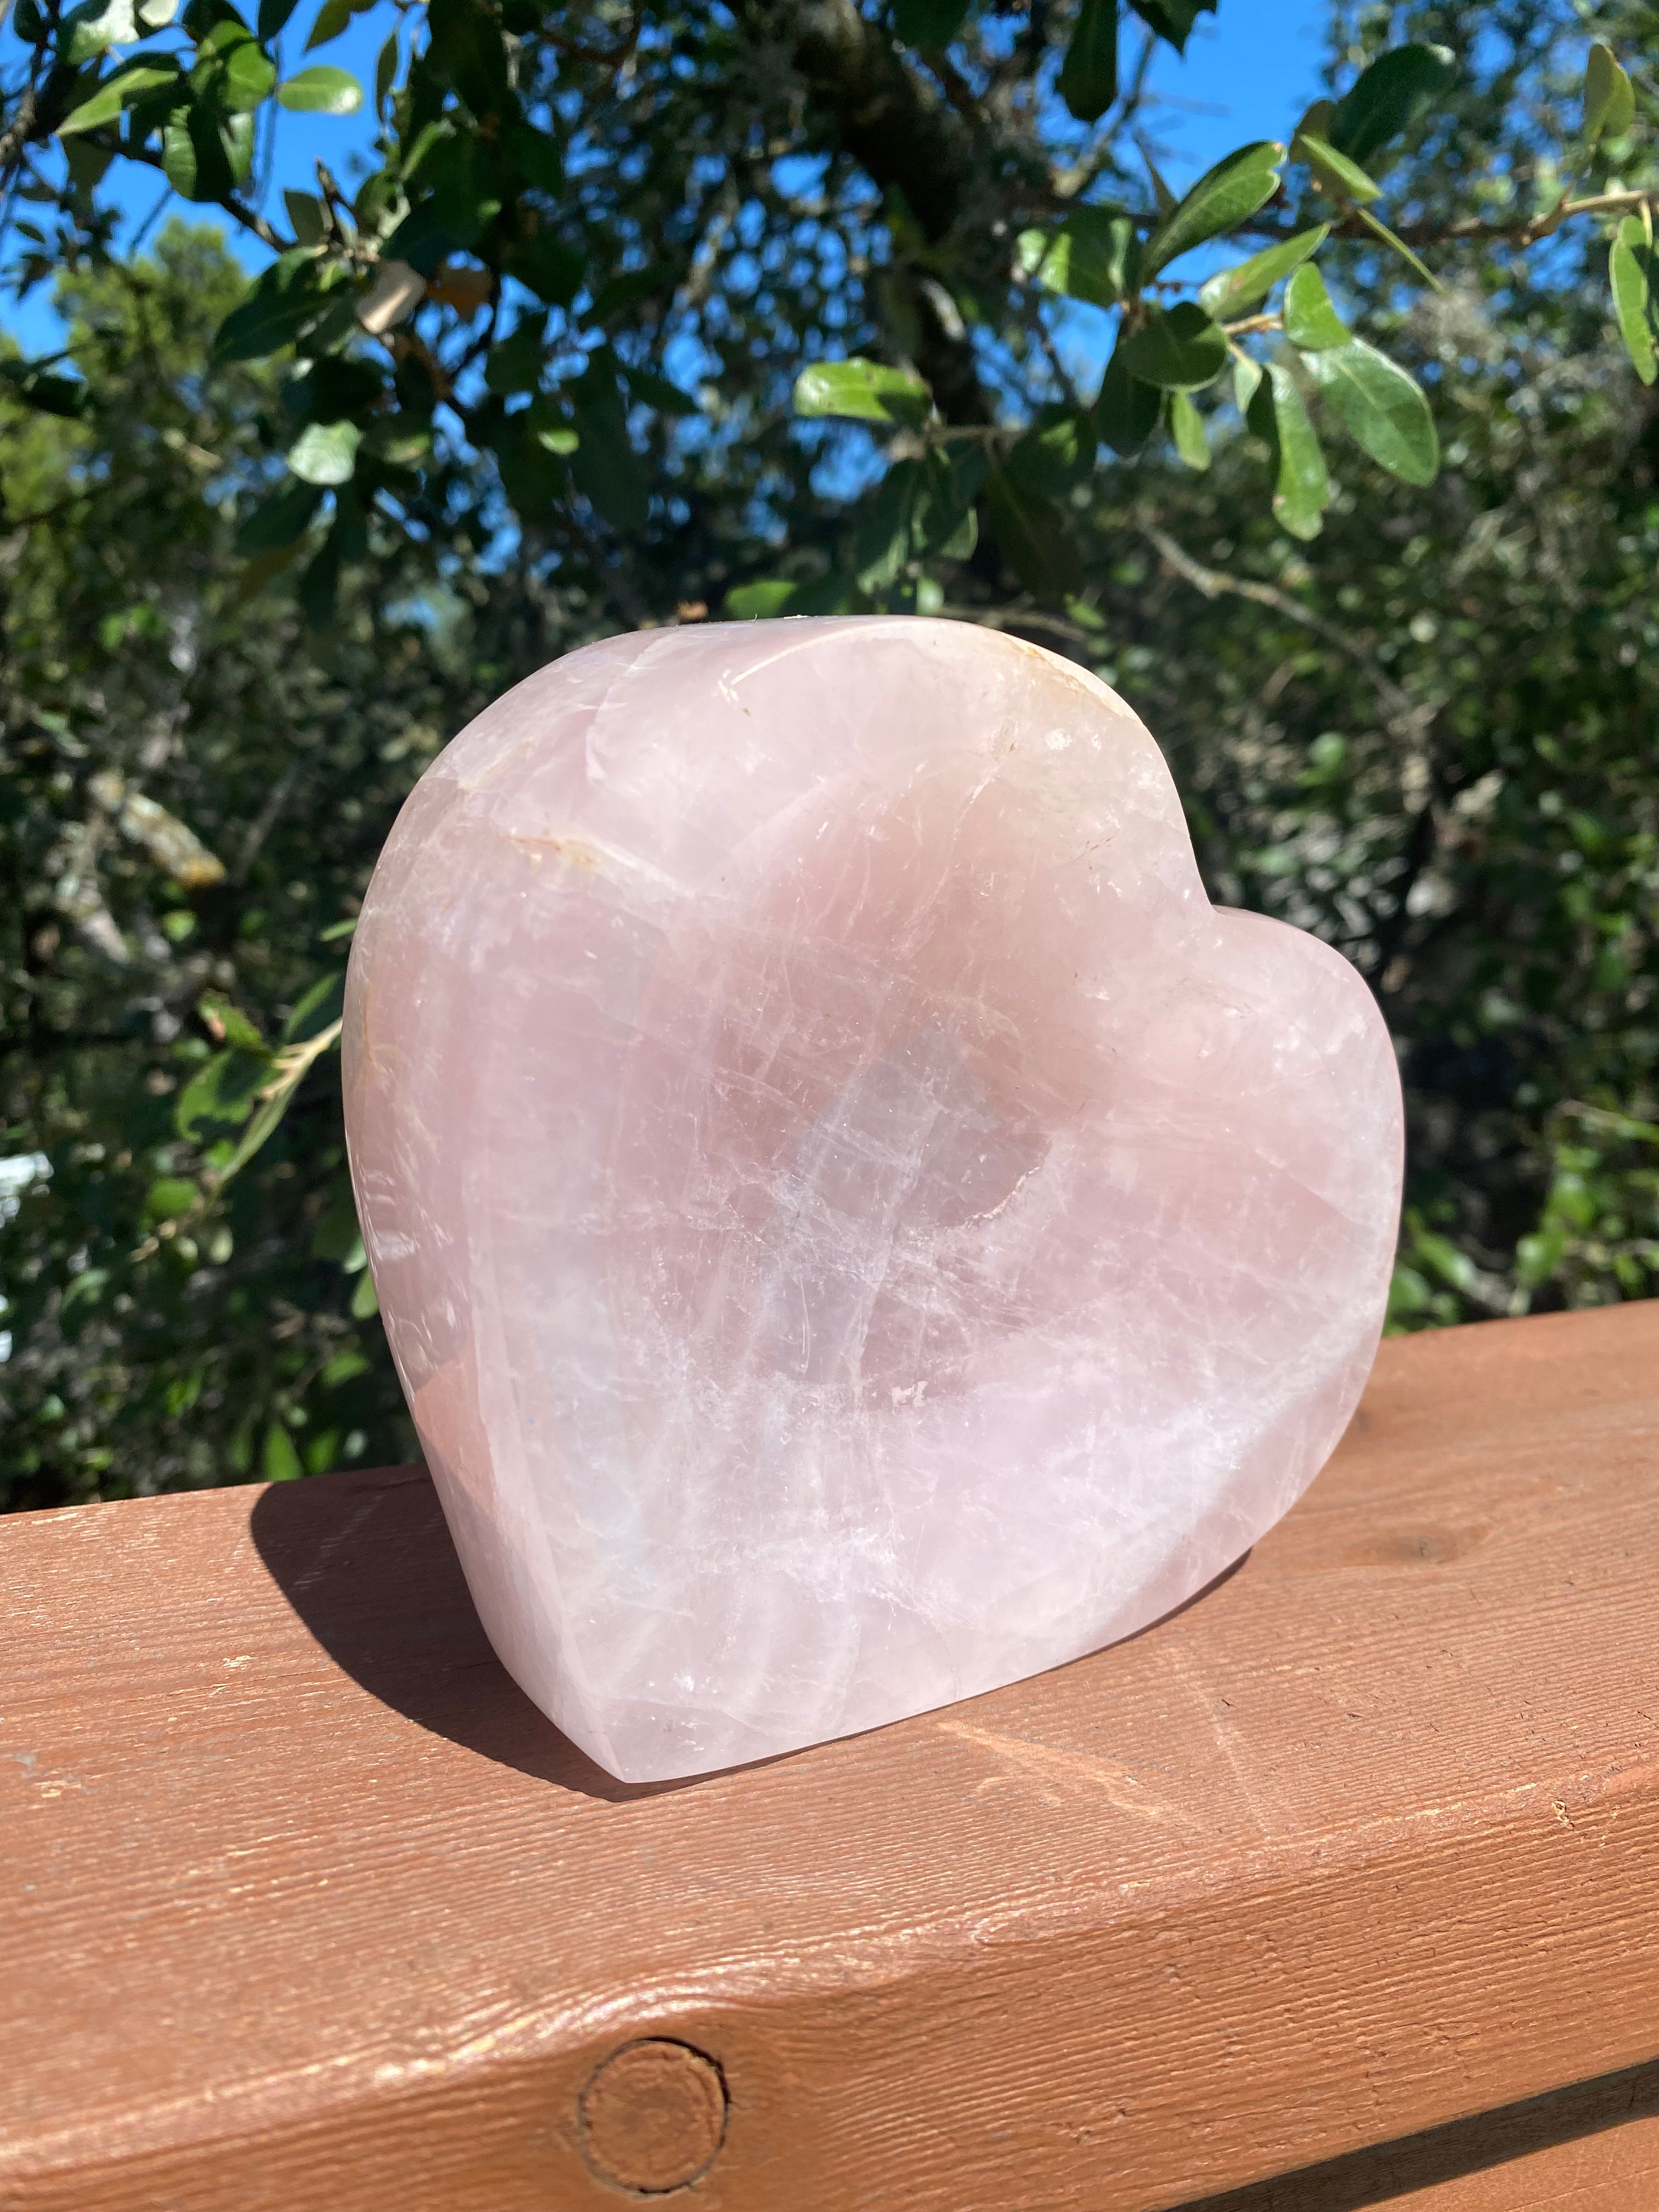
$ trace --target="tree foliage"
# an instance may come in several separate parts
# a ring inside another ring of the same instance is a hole
[[[326,61],[350,9],[192,0],[176,25],[164,0],[17,0],[0,121],[15,287],[56,282],[71,337],[58,358],[0,357],[4,612],[0,834],[19,894],[4,915],[7,1363],[0,1503],[304,1471],[411,1448],[351,1217],[331,1066],[342,957],[376,851],[415,773],[489,696],[560,650],[638,623],[878,606],[999,623],[1096,666],[1137,702],[1172,755],[1212,890],[1318,929],[1367,974],[1402,1048],[1413,1149],[1395,1312],[1402,1325],[1645,1293],[1659,1261],[1654,708],[1656,10],[1634,0],[1338,9],[1329,98],[1244,143],[1179,196],[1159,174],[1146,65],[1200,10],[744,0],[719,10],[448,0],[403,7],[370,88]],[[268,210],[258,194],[264,137],[283,107],[340,112],[362,97],[379,118],[375,165]],[[248,285],[208,231],[174,221],[149,254],[119,258],[100,191],[120,162],[260,241],[269,264]]]

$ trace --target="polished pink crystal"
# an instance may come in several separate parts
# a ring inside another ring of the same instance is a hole
[[[1322,942],[1265,919],[1210,907],[1164,761],[1124,702],[1075,665],[983,628],[875,617],[665,630],[599,643],[544,670],[490,707],[432,765],[403,811],[374,876],[352,953],[343,1048],[347,1119],[359,1209],[391,1344],[479,1612],[503,1662],[537,1703],[599,1763],[629,1780],[700,1772],[882,1723],[1046,1668],[1137,1629],[1201,1588],[1283,1514],[1321,1467],[1351,1414],[1378,1337],[1399,1206],[1402,1117],[1391,1043],[1364,983]]]

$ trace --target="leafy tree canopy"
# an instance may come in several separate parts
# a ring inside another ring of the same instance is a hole
[[[211,0],[15,0],[0,95],[9,282],[55,285],[70,338],[57,358],[0,355],[1,836],[17,896],[4,902],[4,1418],[0,1502],[30,1504],[254,1473],[285,1476],[410,1449],[352,1217],[330,1069],[343,954],[376,850],[414,774],[486,698],[556,653],[624,625],[877,606],[1000,623],[1075,656],[1127,691],[1170,749],[1212,890],[1322,931],[1361,965],[1401,1042],[1413,1120],[1412,1188],[1395,1306],[1401,1325],[1645,1292],[1659,1257],[1654,1083],[1656,365],[1654,9],[1648,0],[1337,9],[1329,97],[1250,138],[1179,197],[1161,177],[1146,90],[1151,54],[1189,37],[1197,7],[763,0],[677,9],[447,0],[404,7],[367,88],[326,58],[352,9]],[[375,166],[266,209],[258,183],[278,111],[362,102],[378,119]],[[103,198],[117,165],[140,166],[269,253],[250,285],[198,219],[124,259]]]

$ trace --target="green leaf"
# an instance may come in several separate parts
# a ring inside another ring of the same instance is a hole
[[[1445,289],[1439,280],[1414,252],[1370,210],[1362,206],[1354,210],[1360,220],[1380,239],[1404,260],[1438,293]]]
[[[346,421],[311,423],[286,455],[289,470],[301,481],[313,487],[335,487],[348,482],[353,475],[361,432],[357,424]]]
[[[394,28],[383,43],[377,57],[374,82],[374,108],[377,114],[383,114],[396,81],[400,53],[398,29]]]
[[[199,1200],[201,1194],[198,1185],[189,1179],[178,1176],[162,1176],[151,1185],[145,1197],[143,1212],[145,1223],[152,1227],[161,1222],[177,1218],[191,1210]]]
[[[799,587],[784,580],[763,580],[733,588],[726,594],[723,611],[736,619],[773,618],[787,613]]]
[[[983,486],[988,464],[981,447],[958,447],[953,457],[936,449],[927,457],[910,521],[913,557],[957,561],[971,557],[977,542],[978,528],[974,503]],[[1088,443],[1091,459],[1094,450],[1091,428]]]
[[[1153,32],[1183,55],[1186,42],[1200,13],[1216,13],[1218,0],[1130,0],[1135,12]]]
[[[323,975],[301,997],[284,1023],[282,1036],[285,1045],[308,1043],[341,1019],[343,1002],[344,969]]]
[[[1327,189],[1345,200],[1364,204],[1380,197],[1382,188],[1354,161],[1316,135],[1300,131],[1292,143],[1291,155],[1304,161]]]
[[[252,112],[269,95],[276,82],[276,65],[249,33],[227,43],[222,52],[222,76],[216,91],[222,104],[234,112]]]
[[[179,82],[179,66],[168,58],[152,64],[137,61],[128,64],[103,82],[87,100],[70,112],[58,126],[58,137],[103,126],[118,119],[125,108],[145,95]]]
[[[887,423],[918,424],[928,412],[929,396],[927,386],[915,374],[854,356],[840,362],[815,364],[800,372],[794,386],[793,399],[796,414],[809,418],[831,416]]]
[[[231,1047],[263,1055],[268,1052],[262,1034],[253,1021],[221,993],[204,993],[197,1005],[198,1016],[215,1036]]]
[[[257,34],[261,43],[268,45],[280,34],[295,12],[297,0],[259,0],[256,21]]]
[[[1139,243],[1133,218],[1115,209],[1085,208],[1074,210],[1054,234],[1030,230],[1019,234],[1016,254],[1022,270],[1051,291],[1105,307],[1134,289],[1138,277]]]
[[[507,134],[506,152],[527,185],[552,198],[562,194],[564,184],[563,160],[559,143],[553,136],[526,122],[520,122]]]
[[[572,388],[573,412],[580,444],[569,460],[572,480],[597,512],[619,531],[632,532],[643,528],[649,514],[650,482],[629,437],[623,405],[612,374],[601,363],[592,366]]]
[[[222,124],[207,102],[199,100],[170,118],[162,129],[162,167],[168,181],[183,198],[196,202],[219,201],[229,197],[237,184],[237,154],[228,124]]]
[[[112,46],[135,43],[144,34],[136,20],[131,0],[83,0],[64,16],[58,31],[58,54],[64,64],[73,67],[96,58]]]
[[[446,129],[435,132],[428,144],[418,143],[409,168],[419,167],[422,195],[381,245],[381,263],[399,259],[428,277],[449,254],[471,249],[501,208],[501,189],[477,133],[456,134]]]
[[[1634,118],[1634,93],[1631,80],[1609,48],[1598,40],[1590,47],[1585,74],[1583,134],[1587,145],[1594,146],[1603,135],[1617,138],[1629,130]]]
[[[427,69],[453,86],[475,118],[493,118],[506,111],[517,118],[518,104],[511,90],[509,63],[495,12],[473,0],[427,0],[426,18],[429,35],[424,60]]]
[[[513,328],[490,350],[485,363],[486,388],[505,396],[521,392],[535,392],[538,390],[545,367],[546,311],[539,310],[520,315]]]
[[[1115,452],[1126,459],[1140,451],[1158,423],[1162,404],[1161,392],[1134,377],[1126,365],[1124,343],[1121,337],[1108,363],[1093,411],[1101,439]]]
[[[282,389],[283,408],[302,421],[332,423],[362,416],[378,408],[386,392],[383,372],[374,362],[356,355],[325,354],[313,361],[301,361]]]
[[[1118,0],[1082,0],[1058,80],[1058,88],[1067,108],[1075,118],[1090,125],[1097,121],[1115,100],[1118,86]]]
[[[1085,479],[1094,469],[1099,432],[1091,417],[1056,406],[1042,411],[1032,428],[1012,446],[1004,463],[1008,475],[1019,489],[1046,496],[1061,496]]]
[[[374,1317],[379,1312],[377,1293],[371,1276],[366,1269],[358,1276],[348,1310],[353,1318],[362,1321]]]
[[[1125,368],[1141,382],[1167,390],[1195,390],[1210,384],[1224,371],[1229,356],[1226,335],[1195,302],[1182,301],[1169,310],[1152,309],[1145,323],[1120,345]]]
[[[298,190],[285,190],[283,195],[285,209],[297,243],[304,247],[321,244],[326,232],[327,222],[324,202],[316,195]]]
[[[1187,392],[1176,390],[1169,393],[1168,415],[1171,436],[1178,455],[1188,466],[1199,471],[1207,470],[1211,464],[1211,453],[1203,417]]]
[[[82,413],[88,401],[88,387],[82,381],[51,374],[43,364],[15,359],[0,361],[0,379],[15,400],[33,411],[72,420]]]
[[[1419,117],[1444,97],[1454,79],[1451,53],[1442,47],[1412,43],[1384,52],[1368,66],[1334,110],[1324,137],[1336,151],[1363,167],[1373,155],[1403,135]]]
[[[302,335],[328,307],[328,292],[338,279],[336,272],[325,269],[307,249],[295,248],[283,255],[258,277],[247,298],[224,320],[216,338],[215,358],[222,362],[253,359],[275,352]]]
[[[234,1047],[216,1054],[202,1064],[179,1094],[175,1107],[175,1127],[184,1139],[199,1145],[210,1143],[246,1121],[262,1089],[272,1080],[270,1060],[266,1054]]]
[[[1359,445],[1388,471],[1411,485],[1424,486],[1433,481],[1438,469],[1438,444],[1433,420],[1422,390],[1406,371],[1357,337],[1342,344],[1307,354],[1304,363],[1321,394]]]
[[[1255,142],[1234,151],[1202,176],[1159,223],[1146,242],[1140,277],[1143,283],[1182,254],[1206,240],[1235,228],[1265,204],[1278,189],[1285,149],[1275,142]]]
[[[1284,366],[1272,362],[1249,406],[1249,427],[1267,441],[1274,457],[1276,477],[1272,507],[1281,526],[1300,539],[1310,539],[1320,534],[1323,511],[1330,500],[1330,484],[1322,447],[1293,379]]]
[[[1649,241],[1641,218],[1631,215],[1621,221],[1609,252],[1609,275],[1614,310],[1620,334],[1638,378],[1645,385],[1653,385],[1659,370],[1659,252]]]
[[[632,398],[662,413],[679,416],[695,416],[701,412],[697,400],[665,379],[647,369],[623,364],[622,372]]]
[[[287,1426],[273,1422],[267,1430],[262,1453],[261,1463],[263,1477],[268,1482],[286,1481],[301,1479],[304,1470]]]
[[[1311,258],[1328,237],[1330,225],[1322,224],[1301,233],[1283,243],[1266,248],[1247,260],[1210,278],[1200,288],[1197,296],[1200,306],[1218,321],[1240,313],[1264,298],[1274,284]]]
[[[872,493],[860,505],[854,549],[854,572],[860,589],[875,595],[895,584],[910,555],[910,521],[923,473],[920,461],[903,459],[890,468]]]
[[[1291,343],[1303,351],[1314,351],[1347,343],[1353,335],[1336,313],[1321,271],[1311,264],[1304,264],[1291,277],[1285,295],[1283,317],[1285,333]]]
[[[308,52],[341,35],[356,15],[366,12],[375,4],[375,0],[325,0],[306,42],[305,51]]]
[[[241,526],[236,539],[238,551],[247,556],[270,552],[293,543],[305,533],[324,495],[322,486],[308,482],[289,482],[261,502]]]
[[[1048,499],[1020,489],[1002,469],[992,468],[987,482],[988,503],[997,544],[1021,583],[1036,597],[1055,597],[1077,589],[1081,579],[1081,562],[1060,512]]]
[[[968,11],[969,0],[894,0],[893,20],[897,36],[906,44],[933,52],[948,46],[959,33]]]
[[[320,64],[307,69],[282,83],[276,93],[279,104],[288,110],[343,116],[357,112],[363,105],[363,91],[356,78],[341,68]]]

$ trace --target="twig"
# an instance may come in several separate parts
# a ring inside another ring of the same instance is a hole
[[[1389,726],[1419,737],[1438,709],[1414,701],[1348,632],[1273,585],[1203,567],[1162,530],[1142,518],[1138,527],[1172,571],[1211,599],[1224,594],[1239,597],[1273,610],[1307,628],[1338,650],[1364,672],[1389,710]]]

